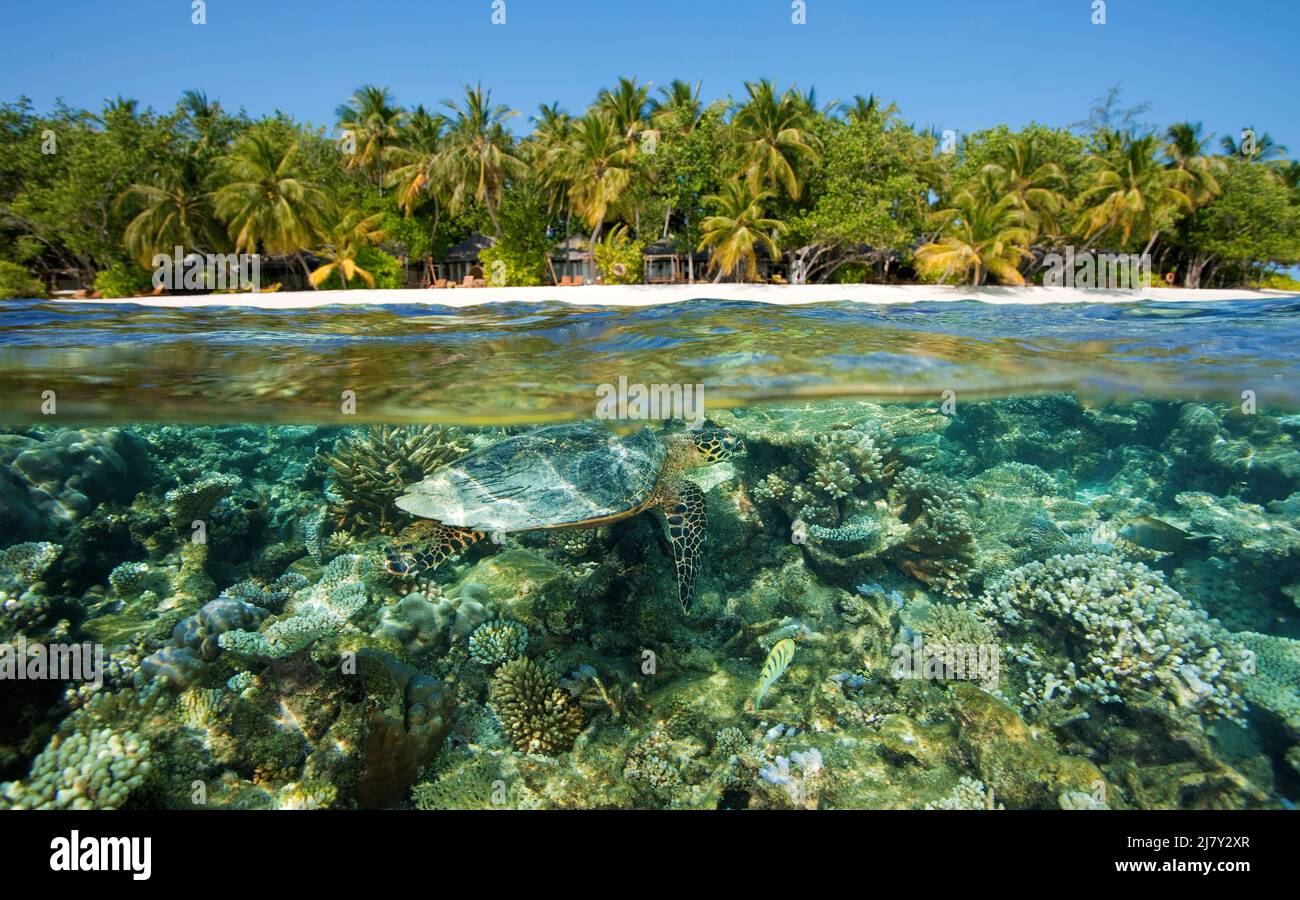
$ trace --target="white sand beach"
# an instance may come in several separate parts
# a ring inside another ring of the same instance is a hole
[[[975,300],[989,304],[1032,305],[1087,303],[1126,303],[1145,299],[1168,302],[1266,299],[1300,295],[1278,291],[1159,288],[1138,292],[1031,286],[1027,287],[967,287],[916,285],[793,285],[696,283],[690,285],[535,287],[310,291],[122,298],[61,300],[76,303],[115,303],[167,308],[238,306],[281,310],[345,305],[422,304],[462,308],[494,303],[521,302],[526,303],[557,302],[579,306],[630,307],[677,303],[700,299],[712,299],[790,305],[837,301],[879,305],[919,302]]]

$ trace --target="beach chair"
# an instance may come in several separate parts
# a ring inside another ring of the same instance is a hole
[[[431,287],[438,289],[445,289],[448,285],[448,281],[444,278],[438,278],[432,283]]]
[[[574,276],[572,282],[572,286],[583,286],[585,282],[584,276]]]
[[[561,278],[558,286],[572,286],[573,282],[572,276],[566,275]]]
[[[475,280],[473,275],[467,274],[464,277],[461,283],[462,288],[463,287],[471,288],[475,286]]]

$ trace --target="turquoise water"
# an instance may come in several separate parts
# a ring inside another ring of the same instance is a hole
[[[0,739],[0,804],[13,806],[186,807],[1124,808],[1287,807],[1300,797],[1300,302],[1277,300],[1028,307],[962,302],[868,307],[843,303],[790,307],[714,302],[617,310],[528,303],[459,309],[415,305],[274,312],[233,308],[183,310],[27,301],[0,304]],[[658,410],[670,421],[604,420],[600,398],[639,385],[701,404]],[[87,665],[50,673],[32,661],[82,647]],[[670,419],[702,410],[699,432]]]

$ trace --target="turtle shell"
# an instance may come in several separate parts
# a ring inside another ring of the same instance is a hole
[[[648,499],[658,481],[667,448],[655,433],[645,428],[631,434],[617,435],[595,421],[546,427],[512,437],[440,468],[395,501],[398,507],[414,515],[447,524],[483,531],[518,531],[575,524],[621,516],[637,509]]]

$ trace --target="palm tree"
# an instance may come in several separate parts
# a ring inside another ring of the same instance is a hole
[[[404,112],[394,104],[390,89],[364,84],[355,91],[349,102],[339,106],[336,111],[339,128],[350,133],[355,143],[355,152],[348,156],[345,166],[347,170],[361,169],[371,175],[382,189],[385,179],[385,164],[389,149],[397,143]]]
[[[358,209],[340,213],[336,210],[329,225],[324,230],[324,245],[318,252],[329,261],[311,273],[310,280],[313,287],[319,288],[335,271],[339,274],[344,290],[352,277],[359,277],[372,289],[376,284],[372,274],[358,264],[358,255],[363,248],[376,245],[384,239],[384,232],[377,226],[383,217],[383,212],[365,216]]]
[[[663,99],[652,99],[649,104],[649,120],[661,131],[668,127],[683,133],[690,133],[699,123],[703,115],[703,107],[700,97],[702,83],[698,82],[694,85],[681,80],[674,80],[665,88],[658,89]]]
[[[547,203],[548,213],[565,206],[569,186],[563,172],[559,171],[556,161],[563,157],[563,149],[573,137],[574,125],[572,117],[561,109],[557,103],[539,105],[537,116],[533,116],[534,131],[527,146],[527,159],[547,191]],[[569,237],[569,216],[566,215],[565,238]]]
[[[778,98],[771,82],[763,80],[756,83],[746,82],[749,99],[736,113],[731,123],[736,137],[736,160],[753,193],[765,190],[783,190],[790,199],[798,200],[803,189],[798,169],[801,162],[816,162],[819,158],[820,143],[811,130],[813,120],[805,100],[790,90]]]
[[[1031,256],[1027,248],[1031,237],[1031,229],[1025,225],[1029,214],[1021,208],[1015,194],[1006,194],[994,200],[985,188],[973,187],[962,191],[954,197],[951,207],[931,214],[931,222],[939,228],[940,240],[922,245],[916,252],[916,263],[919,273],[945,281],[954,276],[977,286],[982,284],[989,273],[1005,284],[1023,285],[1024,280],[1018,269],[1020,263]]]
[[[1221,146],[1225,154],[1246,159],[1252,162],[1265,162],[1283,158],[1288,151],[1288,147],[1276,143],[1269,133],[1260,134],[1251,127],[1243,130],[1243,139],[1239,142],[1235,140],[1229,135],[1225,135],[1221,140]],[[1247,142],[1245,138],[1245,131],[1255,135],[1253,151],[1247,153]]]
[[[650,130],[647,113],[650,85],[638,85],[635,78],[630,79],[620,77],[617,89],[601,89],[595,105],[595,110],[610,116],[625,139],[630,143],[635,142],[644,131]]]
[[[1067,202],[1062,192],[1066,186],[1065,174],[1057,163],[1043,159],[1038,143],[1034,136],[1022,134],[1014,136],[996,148],[993,161],[982,167],[981,174],[991,177],[990,198],[995,199],[1004,194],[1013,196],[1015,205],[1027,214],[1025,222],[1037,231],[1051,235],[1059,234],[1061,224],[1059,217]]]
[[[787,227],[778,220],[763,217],[763,204],[774,197],[769,191],[756,192],[746,180],[724,182],[721,193],[707,198],[717,206],[717,213],[703,221],[699,249],[713,248],[709,270],[717,269],[716,282],[726,275],[730,275],[743,265],[746,279],[753,281],[757,276],[756,245],[760,244],[767,249],[773,260],[780,260],[781,252],[772,234],[783,235]]]
[[[441,114],[431,114],[421,105],[412,110],[400,130],[397,144],[389,149],[390,170],[387,179],[388,186],[395,186],[398,191],[397,202],[407,216],[426,199],[431,198],[437,201],[438,192],[435,178],[438,156],[442,149],[443,131],[447,121]]]
[[[490,91],[484,92],[481,86],[466,87],[463,107],[449,100],[443,102],[455,115],[438,162],[439,176],[445,180],[449,194],[449,207],[453,213],[472,200],[483,203],[499,240],[502,232],[497,213],[502,195],[509,178],[522,172],[525,164],[515,153],[514,142],[503,122],[517,113],[505,106],[492,104]]]
[[[1189,193],[1194,177],[1184,169],[1163,167],[1157,157],[1158,139],[1152,134],[1137,136],[1125,134],[1107,134],[1103,142],[1103,152],[1089,157],[1087,163],[1091,170],[1091,184],[1079,197],[1080,216],[1088,246],[1101,237],[1117,238],[1122,248],[1134,238],[1147,241],[1144,253],[1149,253],[1163,228],[1171,224],[1177,213],[1189,211],[1193,204]]]
[[[591,231],[588,253],[588,262],[594,272],[596,246],[603,224],[611,211],[617,206],[632,177],[632,166],[635,150],[626,140],[623,131],[611,115],[593,110],[574,124],[572,134],[568,141],[557,146],[552,155],[552,173],[567,186],[567,194],[570,206]]]
[[[257,253],[259,245],[270,255],[296,255],[306,274],[307,268],[300,251],[314,244],[322,211],[326,205],[326,196],[319,186],[309,180],[308,172],[299,157],[299,144],[295,141],[279,147],[263,133],[253,130],[242,136],[223,159],[220,169],[221,184],[213,194],[216,213],[226,221],[237,252]]]
[[[1188,186],[1188,193],[1195,206],[1200,206],[1220,194],[1220,186],[1216,176],[1224,170],[1224,160],[1205,154],[1205,146],[1210,138],[1202,136],[1202,127],[1200,123],[1181,122],[1170,125],[1165,134],[1166,142],[1165,153],[1169,160],[1169,166],[1188,172],[1191,176]]]
[[[123,243],[130,255],[144,266],[152,266],[152,258],[158,253],[169,253],[178,246],[190,251],[217,249],[224,239],[213,213],[211,195],[192,186],[179,167],[172,167],[160,172],[149,180],[131,185],[118,196],[117,202],[121,208],[134,201],[142,204],[142,208],[128,224],[123,232]]]
[[[855,96],[852,104],[842,104],[840,108],[849,122],[871,122],[875,121],[886,122],[896,114],[898,110],[897,106],[892,103],[881,109],[879,98],[872,94],[864,98],[861,94]]]

